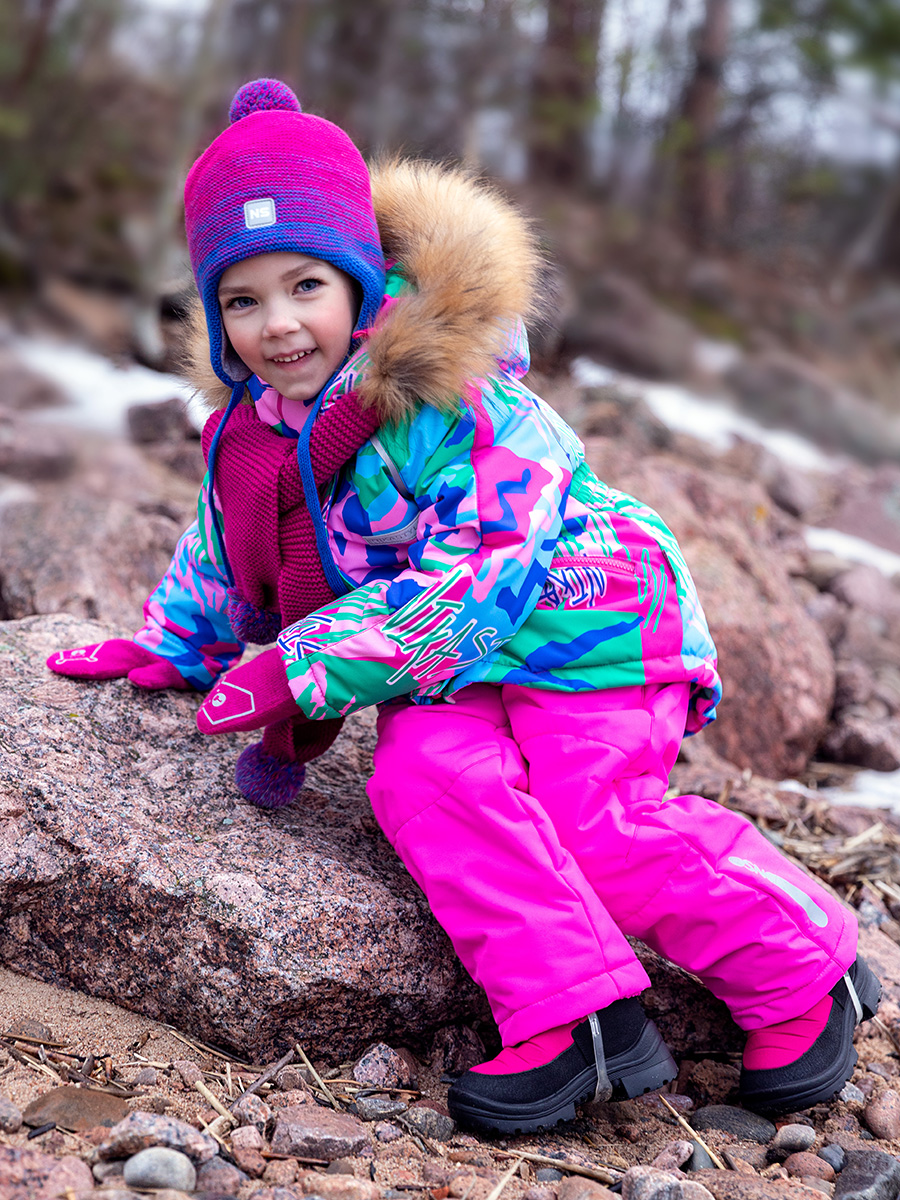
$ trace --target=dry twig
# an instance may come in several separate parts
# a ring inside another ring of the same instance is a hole
[[[670,1102],[661,1093],[659,1097],[663,1104],[685,1130],[690,1134],[692,1139],[697,1141],[709,1156],[717,1169],[726,1170],[726,1166],[705,1141],[691,1126]]]
[[[336,1111],[340,1111],[340,1107],[337,1101],[317,1071],[301,1046],[297,1043],[294,1048],[304,1064],[313,1076],[314,1079],[321,1090]]]

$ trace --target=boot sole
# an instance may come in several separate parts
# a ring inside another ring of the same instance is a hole
[[[595,1093],[597,1078],[596,1068],[591,1064],[556,1092],[540,1100],[527,1104],[508,1104],[451,1090],[448,1099],[449,1112],[459,1123],[482,1131],[507,1134],[524,1133],[551,1128],[562,1122],[575,1119],[577,1106],[591,1100]],[[635,1044],[628,1050],[607,1060],[607,1070],[613,1089],[612,1100],[630,1098],[658,1089],[675,1078],[678,1070],[654,1023],[648,1020]]]
[[[858,1057],[853,1045],[853,1034],[857,1024],[855,1010],[848,996],[842,1015],[842,1037],[843,1053],[825,1070],[800,1084],[796,1081],[786,1083],[779,1087],[762,1088],[757,1091],[742,1089],[740,1095],[741,1103],[747,1108],[760,1113],[772,1113],[802,1111],[817,1103],[831,1099],[850,1077]],[[881,984],[861,958],[851,967],[849,972],[862,1008],[862,1021],[875,1016],[881,997]]]

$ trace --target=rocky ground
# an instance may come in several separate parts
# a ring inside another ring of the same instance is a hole
[[[363,793],[373,729],[361,714],[311,772],[302,812],[265,814],[239,803],[230,775],[241,735],[206,743],[192,729],[196,698],[176,693],[136,697],[125,680],[84,686],[45,673],[42,659],[53,649],[130,632],[191,511],[202,464],[196,440],[173,407],[134,415],[131,441],[78,433],[28,416],[60,400],[45,383],[8,361],[0,429],[0,957],[0,974],[0,1200],[98,1196],[119,1200],[162,1186],[167,1200],[191,1194],[285,1200],[313,1194],[331,1200],[399,1200],[409,1192],[435,1200],[601,1200],[610,1187],[635,1200],[815,1200],[812,1192],[863,1200],[896,1200],[900,1189],[900,825],[891,814],[826,806],[818,789],[856,767],[900,768],[900,586],[874,570],[806,549],[803,524],[854,525],[900,551],[900,524],[891,502],[900,485],[898,467],[853,465],[836,477],[789,470],[749,443],[722,454],[659,425],[639,399],[620,389],[574,389],[556,380],[546,388],[582,434],[598,474],[657,506],[678,534],[710,618],[729,692],[717,725],[685,746],[672,787],[708,795],[743,812],[858,910],[865,953],[888,987],[879,1018],[859,1033],[860,1066],[839,1099],[771,1125],[733,1106],[741,1041],[725,1012],[691,979],[639,949],[654,985],[645,999],[681,1066],[667,1097],[587,1107],[573,1125],[532,1137],[487,1141],[453,1128],[445,1109],[447,1078],[496,1047],[487,1011],[372,821]]]

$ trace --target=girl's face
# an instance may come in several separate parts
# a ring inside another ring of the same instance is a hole
[[[307,400],[315,397],[342,363],[348,351],[354,327],[357,307],[350,276],[328,263],[294,252],[272,252],[242,260],[225,270],[219,283],[218,296],[225,331],[235,352],[254,374],[289,400]]]

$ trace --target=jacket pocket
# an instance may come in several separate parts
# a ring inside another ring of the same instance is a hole
[[[601,603],[609,590],[609,575],[635,578],[635,565],[630,560],[599,555],[556,556],[552,561],[537,605],[537,609],[591,608]]]

